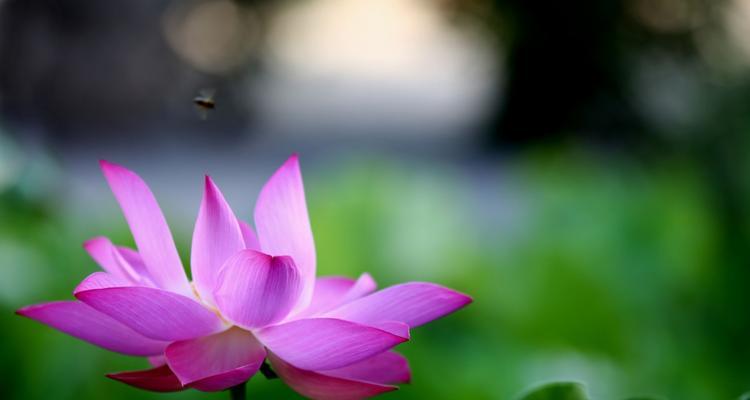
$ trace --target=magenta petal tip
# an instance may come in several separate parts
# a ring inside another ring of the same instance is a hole
[[[97,236],[83,242],[82,246],[84,249],[88,249],[95,245],[103,240],[107,240],[107,238],[103,236]]]
[[[279,169],[279,170],[283,170],[287,168],[299,168],[299,156],[297,152],[291,154],[289,158],[285,161]]]
[[[38,304],[35,304],[22,307],[14,311],[14,314],[30,319],[34,319],[32,314],[38,309],[40,310],[45,308],[49,303],[42,303]]]
[[[123,168],[123,167],[117,164],[104,159],[100,159],[99,162],[100,168],[104,169],[119,168]]]
[[[27,315],[27,311],[30,307],[34,307],[32,306],[27,306],[18,309],[14,311],[14,314],[20,316],[24,317],[28,317]]]

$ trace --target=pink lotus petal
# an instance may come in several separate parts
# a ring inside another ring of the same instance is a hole
[[[469,304],[472,300],[469,296],[432,283],[414,282],[392,286],[367,296],[351,302],[325,314],[328,317],[339,318],[366,324],[370,324],[387,321],[398,321],[406,323],[411,327],[415,327],[455,311]]]
[[[182,385],[179,380],[172,372],[167,365],[164,365],[147,370],[131,371],[107,374],[106,376],[110,378],[124,383],[137,388],[157,392],[173,392],[185,389]]]
[[[407,359],[404,356],[392,351],[382,353],[348,366],[338,369],[318,372],[327,375],[342,378],[385,384],[409,383],[411,379],[411,374]]]
[[[113,275],[109,273],[99,271],[101,272],[94,272],[87,277],[75,288],[73,293],[75,294],[79,292],[96,289],[100,289],[116,287],[129,287],[134,286],[130,281]]]
[[[122,257],[131,267],[139,277],[143,283],[145,283],[151,286],[155,286],[152,281],[149,274],[148,269],[145,264],[143,260],[138,252],[130,248],[122,246],[116,246],[116,248]]]
[[[191,383],[189,386],[198,390],[207,392],[222,391],[247,381],[249,379],[257,372],[262,361],[257,365],[249,365],[241,367]]]
[[[189,283],[165,219],[150,189],[138,175],[116,164],[101,160],[101,167],[131,229],[138,250],[113,245],[108,238],[96,237],[83,245],[104,270],[87,276],[73,292],[80,302],[56,302],[27,307],[16,312],[113,351],[146,357],[155,368],[107,375],[130,385],[153,391],[176,391],[189,387],[205,391],[221,391],[251,379],[267,356],[279,376],[297,392],[315,399],[347,400],[368,397],[398,389],[390,384],[410,381],[410,369],[405,358],[388,350],[409,339],[410,328],[455,311],[473,301],[468,296],[431,283],[412,283],[394,286],[373,294],[376,284],[368,273],[355,280],[332,277],[315,280],[316,256],[298,158],[293,154],[274,174],[261,190],[254,212],[255,227],[238,220],[215,184],[206,176],[205,191],[194,230],[191,256],[194,284]]]
[[[247,223],[243,221],[238,220],[244,241],[246,250],[248,249],[260,251],[260,245],[256,235],[252,227]]]
[[[376,290],[377,284],[369,273],[364,273],[360,275],[360,276],[351,288],[346,292],[344,297],[340,300],[340,304],[344,304],[357,299],[365,296],[371,293]]]
[[[164,289],[187,295],[192,295],[192,291],[184,271],[171,234],[163,215],[151,191],[139,176],[121,166],[102,160],[100,165],[113,193],[120,205],[131,230],[141,256],[148,267],[150,275],[156,285]]]
[[[237,328],[232,328],[221,333],[190,340],[176,342],[169,345],[165,353],[170,367],[184,385],[190,384],[206,391],[222,390],[246,381],[258,370],[266,355],[265,349],[250,332]]]
[[[301,173],[297,156],[293,155],[282,165],[263,187],[257,201],[254,214],[255,223],[262,252],[276,256],[291,256],[300,272],[303,284],[303,290],[295,309],[299,311],[309,304],[315,282],[316,259],[314,243],[308,215]]]
[[[159,355],[147,357],[148,363],[154,367],[157,367],[162,366],[166,364],[166,358],[164,354],[159,354]]]
[[[94,260],[107,272],[119,278],[135,283],[144,283],[149,280],[147,276],[142,276],[145,271],[138,271],[124,255],[120,248],[114,246],[108,238],[104,237],[95,237],[85,242],[84,247]],[[132,253],[128,253],[128,257],[132,258]],[[137,253],[131,250],[138,258]],[[142,265],[137,265],[138,268],[142,268]]]
[[[114,287],[76,292],[75,296],[88,305],[128,326],[137,332],[152,339],[170,341],[190,339],[221,331],[225,328],[219,317],[192,299],[178,294],[156,288],[138,287]]]
[[[243,250],[227,260],[217,281],[218,285],[214,294],[217,306],[225,317],[234,323],[247,329],[266,326],[281,320],[287,315],[297,300],[301,290],[301,283],[299,273],[291,258],[287,256],[280,256],[274,257],[252,250]]]
[[[304,311],[305,314],[312,314],[334,308],[354,284],[356,280],[346,277],[330,276],[318,277],[316,280],[310,304]]]
[[[410,338],[410,327],[405,323],[397,321],[381,321],[383,322],[372,323],[366,324],[368,325],[385,331],[393,334],[400,337],[408,339]]]
[[[397,389],[397,387],[325,375],[321,373],[299,369],[269,352],[268,357],[274,370],[284,382],[297,392],[308,398],[316,400],[356,400],[374,396]]]
[[[119,322],[81,302],[73,301],[60,301],[28,306],[16,311],[17,314],[33,319],[77,338],[112,351],[129,355],[140,356],[147,356],[159,354],[163,352],[168,343],[147,338],[141,335]]]
[[[342,320],[327,318],[311,318],[298,320],[264,328],[255,333],[259,340],[271,351],[288,362],[299,368],[310,370],[322,370],[340,368],[372,356],[389,349],[409,339],[401,337],[380,329]]]
[[[213,291],[216,287],[218,272],[226,260],[239,251],[245,248],[245,243],[237,219],[218,188],[212,181],[210,177],[206,176],[205,181],[205,191],[193,235],[191,255],[191,266],[194,283],[202,299],[211,305],[215,304],[213,297]]]
[[[352,279],[341,277],[322,277],[317,279],[315,285],[310,305],[299,313],[297,317],[308,317],[331,310],[347,302],[351,301],[368,294],[375,290],[376,286],[375,282],[369,274],[364,273],[355,281]]]

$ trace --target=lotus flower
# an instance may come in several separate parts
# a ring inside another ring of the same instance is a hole
[[[75,301],[50,302],[21,308],[17,313],[109,350],[128,355],[148,357],[153,369],[111,374],[107,376],[139,388],[156,391],[173,391],[189,388],[217,392],[245,382],[268,360],[275,373],[294,390],[309,398],[346,399],[369,397],[398,388],[392,384],[408,382],[411,374],[405,358],[389,349],[409,339],[409,329],[446,315],[470,303],[470,297],[432,283],[404,283],[375,292],[376,282],[366,273],[355,280],[339,277],[315,277],[316,258],[297,155],[293,155],[269,180],[259,195],[254,214],[255,230],[237,218],[210,177],[205,177],[205,190],[193,235],[191,253],[192,283],[187,278],[167,224],[151,191],[139,176],[121,166],[103,160],[100,165],[130,227],[138,250],[117,246],[103,236],[86,241],[84,247],[103,270],[87,276],[74,291]]]

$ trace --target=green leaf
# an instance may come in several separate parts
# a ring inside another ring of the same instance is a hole
[[[637,396],[633,397],[629,397],[624,400],[666,400],[666,399],[662,397],[646,396]]]
[[[750,392],[747,392],[743,394],[737,399],[740,400],[750,400]]]
[[[533,389],[523,396],[522,396],[520,400],[590,400],[585,387],[582,383],[574,382],[552,382]]]

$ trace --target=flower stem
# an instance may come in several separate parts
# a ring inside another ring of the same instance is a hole
[[[260,372],[267,378],[265,379],[277,379],[278,375],[272,370],[269,364],[265,361],[264,361],[260,368]]]
[[[230,399],[233,400],[245,400],[246,396],[246,382],[241,383],[241,384],[234,386],[230,388]]]

